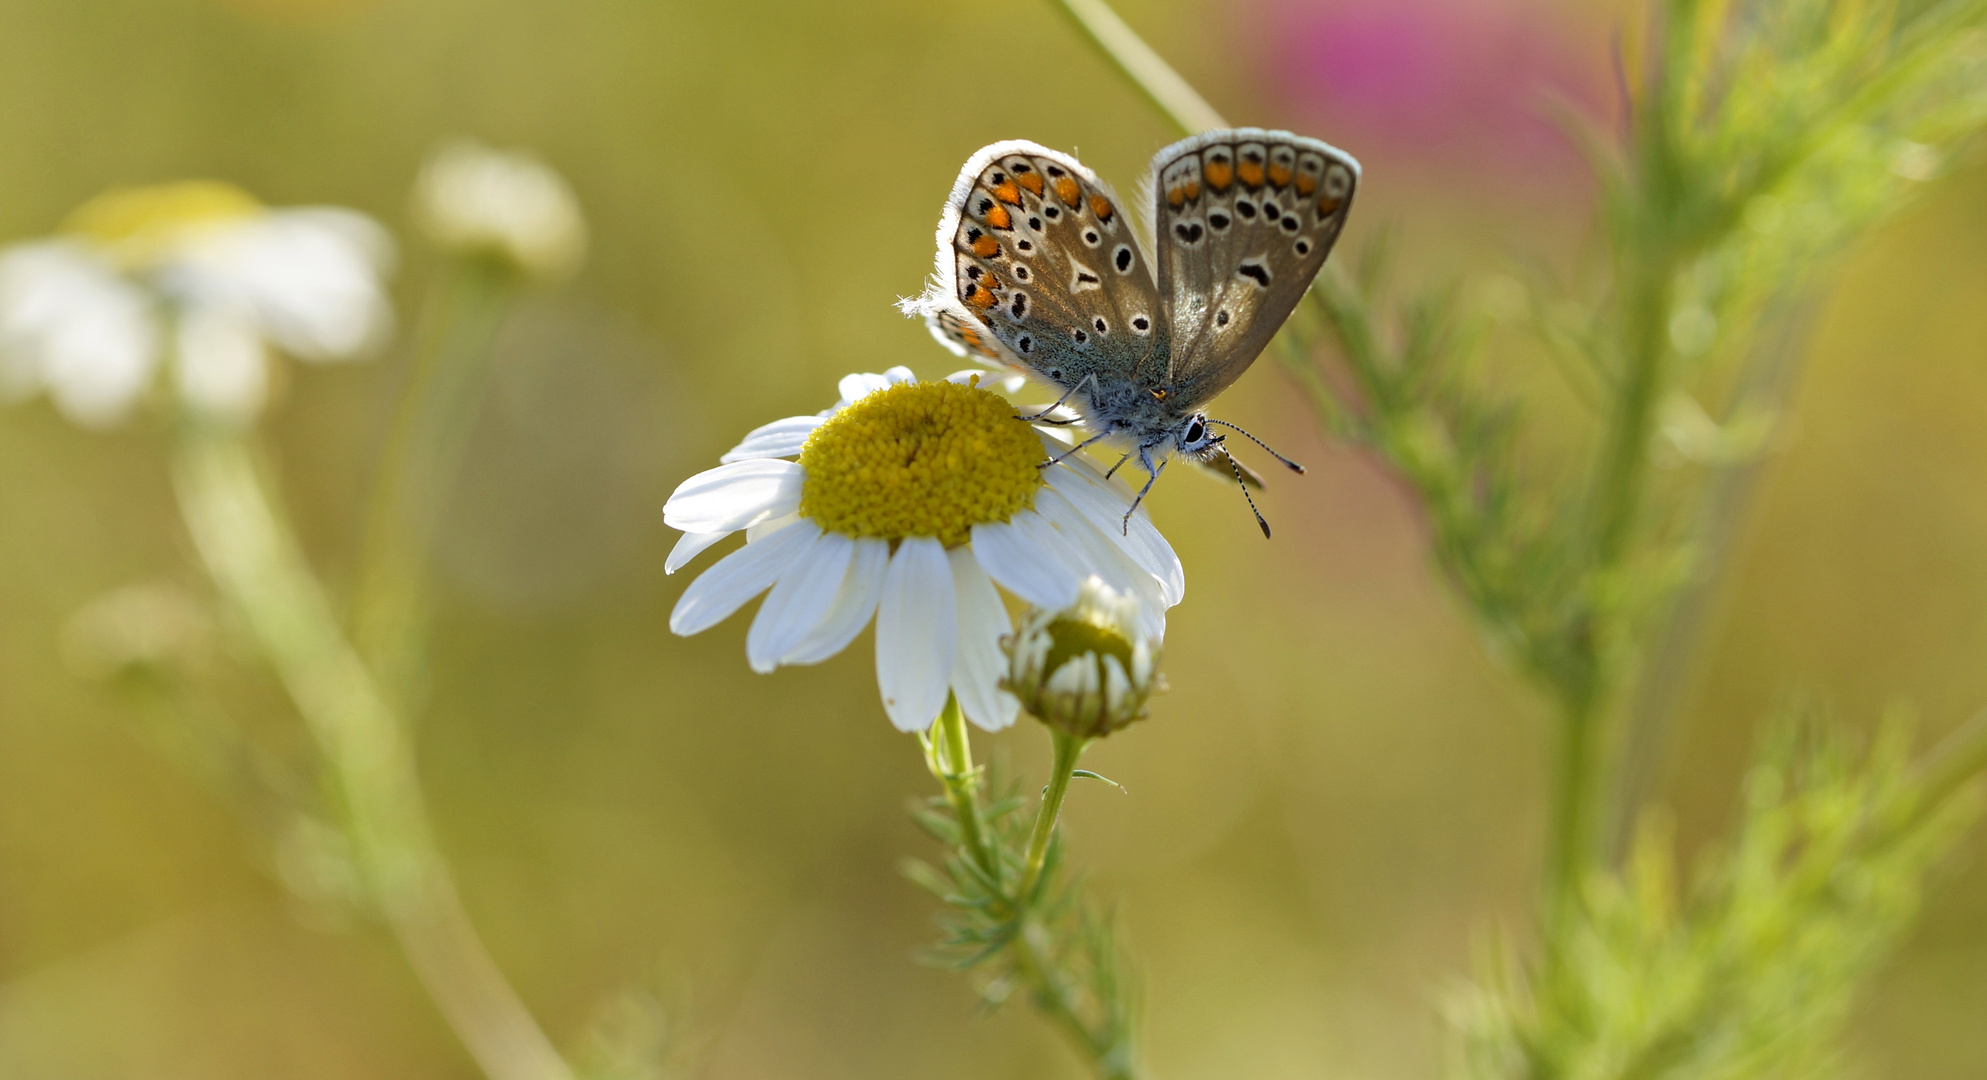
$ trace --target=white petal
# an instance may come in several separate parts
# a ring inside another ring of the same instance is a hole
[[[913,372],[907,367],[899,365],[887,369],[883,374],[890,384],[913,383],[918,381]]]
[[[190,307],[181,314],[176,335],[178,349],[174,361],[175,380],[183,399],[200,411],[235,421],[247,421],[259,413],[267,397],[268,376],[266,351],[249,315],[208,306]]]
[[[1173,549],[1143,511],[1133,514],[1126,533],[1124,514],[1129,505],[1129,494],[1122,494],[1086,462],[1076,468],[1076,459],[1072,458],[1050,473],[1050,483],[1100,531],[1113,540],[1140,566],[1159,580],[1166,606],[1178,605],[1184,597],[1184,568]]]
[[[746,529],[747,543],[754,543],[775,532],[788,526],[801,519],[798,513],[790,513],[755,523]]]
[[[1057,527],[1065,540],[1081,550],[1081,560],[1088,573],[1094,573],[1115,589],[1133,594],[1139,601],[1142,632],[1150,636],[1163,635],[1165,607],[1158,580],[1133,561],[1123,548],[1114,543],[1052,489],[1037,493],[1036,509]]]
[[[385,339],[392,317],[380,277],[391,261],[391,242],[384,230],[369,218],[351,211],[324,206],[283,210],[219,227],[195,242],[160,272],[161,287],[186,302],[254,312],[261,331],[280,348],[301,359],[317,361],[353,358]]]
[[[991,577],[1010,592],[1036,607],[1051,609],[1066,607],[1076,600],[1082,577],[1053,550],[1045,548],[1034,533],[1047,527],[1033,511],[1022,511],[1009,522],[974,525],[971,531],[971,545],[975,558]]]
[[[61,240],[18,245],[0,254],[0,375],[16,395],[45,388],[65,415],[81,425],[100,426],[119,420],[133,405],[149,381],[159,354],[150,301],[100,256],[71,241]]]
[[[693,582],[677,602],[670,618],[670,630],[684,636],[698,633],[725,619],[753,597],[770,587],[791,563],[812,542],[819,529],[808,522],[783,530],[761,543],[744,546],[715,563]]]
[[[689,532],[682,536],[672,550],[665,563],[665,573],[672,575],[701,553],[732,533],[724,531],[703,533]]]
[[[851,538],[835,533],[819,533],[809,546],[788,565],[758,611],[747,637],[747,660],[755,671],[767,674],[778,665],[779,658],[814,631],[829,614],[848,571],[855,546]]]
[[[809,435],[825,421],[825,416],[796,416],[781,419],[760,427],[749,433],[741,443],[721,457],[721,463],[760,458],[778,458],[798,455]]]
[[[755,459],[724,465],[692,476],[676,489],[664,507],[665,521],[670,527],[689,532],[733,531],[798,510],[804,472],[797,463],[776,459]]]
[[[1105,653],[1102,657],[1102,665],[1104,673],[1104,699],[1107,706],[1112,712],[1116,712],[1130,691],[1131,687],[1122,665],[1117,656]]]
[[[1012,725],[1019,710],[1018,700],[998,686],[1006,666],[999,639],[1013,631],[1004,605],[990,580],[969,549],[962,547],[948,551],[958,608],[958,632],[951,686],[966,717],[977,726],[992,732]]]
[[[892,382],[884,376],[873,373],[855,373],[844,377],[838,384],[838,390],[841,396],[840,404],[844,407],[874,392],[888,387]]]
[[[1080,524],[1085,533],[1095,534],[1095,530],[1050,489],[1044,488],[1037,492],[1033,514],[1016,516],[1016,523],[1023,527],[1032,542],[1039,550],[1052,556],[1068,567],[1078,581],[1094,573],[1122,590],[1122,583],[1109,571],[1110,561],[1097,556],[1104,545],[1100,538],[1070,532],[1066,526],[1072,521]]]
[[[800,665],[817,663],[839,653],[851,643],[876,612],[891,554],[887,540],[869,538],[854,540],[854,555],[832,608],[812,633],[793,646],[780,660],[781,664]]]
[[[885,575],[877,620],[876,647],[877,678],[884,706],[893,725],[903,732],[927,729],[944,707],[948,692],[958,627],[957,605],[950,567],[943,545],[934,538],[914,537],[901,541]]]

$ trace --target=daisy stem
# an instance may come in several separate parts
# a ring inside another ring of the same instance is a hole
[[[471,925],[436,845],[424,808],[410,740],[402,722],[338,624],[329,599],[308,567],[299,542],[278,508],[247,435],[237,429],[188,420],[172,461],[174,486],[194,545],[216,586],[274,669],[326,758],[345,833],[364,881],[424,987],[489,1080],[573,1080],[573,1075],[506,981]]]
[[[485,260],[450,260],[439,288],[433,288],[376,476],[367,518],[359,581],[353,604],[354,641],[391,698],[405,708],[423,663],[427,603],[426,569],[435,527],[476,415],[488,354],[511,292],[511,275]]]
[[[949,695],[946,705],[935,725],[936,741],[933,770],[944,787],[960,829],[962,844],[979,869],[995,882],[1002,881],[1001,865],[986,840],[986,828],[977,793],[979,775],[972,763],[970,744],[963,715],[955,697]]]
[[[1025,861],[1024,876],[1015,898],[1024,905],[1031,902],[1033,893],[1041,877],[1059,814],[1078,760],[1088,741],[1052,728],[1053,763],[1051,777],[1035,822]]]

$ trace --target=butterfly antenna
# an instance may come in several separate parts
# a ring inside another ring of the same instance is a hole
[[[1292,471],[1301,475],[1306,473],[1306,469],[1301,465],[1289,459],[1276,451],[1254,435],[1234,424],[1223,421],[1208,419],[1207,424],[1226,427],[1238,432],[1263,449]]]
[[[1267,522],[1254,503],[1243,475],[1239,464],[1231,454],[1224,454],[1230,464],[1241,490],[1244,495],[1253,514],[1266,539],[1271,538],[1271,529]]]

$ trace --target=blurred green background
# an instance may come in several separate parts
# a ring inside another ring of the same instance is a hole
[[[966,985],[915,963],[934,905],[895,871],[900,854],[932,854],[902,808],[932,788],[913,742],[883,721],[865,641],[830,664],[757,678],[744,665],[744,618],[684,641],[664,625],[687,575],[664,578],[666,495],[758,422],[825,407],[840,374],[904,364],[929,377],[959,366],[889,304],[921,287],[939,203],[963,158],[985,142],[1021,136],[1072,150],[1125,191],[1170,132],[1041,4],[620,0],[0,0],[0,242],[37,236],[104,187],[199,176],[232,180],[276,204],[335,202],[374,213],[407,238],[406,193],[423,152],[455,133],[538,150],[576,185],[596,240],[580,278],[516,311],[500,341],[490,399],[436,556],[445,601],[419,751],[432,809],[472,914],[525,999],[563,1042],[627,986],[651,987],[667,1005],[677,1066],[706,1077],[1077,1077],[1080,1069],[1023,1008],[980,1021]],[[1429,1077],[1442,1057],[1435,1007],[1489,929],[1524,925],[1542,812],[1544,710],[1486,657],[1428,565],[1414,508],[1371,461],[1324,441],[1282,374],[1266,363],[1226,397],[1222,409],[1313,469],[1267,493],[1277,539],[1264,544],[1234,491],[1188,478],[1162,485],[1152,511],[1189,568],[1190,592],[1169,626],[1170,696],[1085,761],[1130,789],[1079,785],[1066,816],[1079,858],[1120,909],[1147,976],[1148,1057],[1162,1077]],[[77,431],[41,402],[0,412],[0,1077],[472,1077],[471,1067],[383,935],[291,900],[235,814],[135,737],[130,702],[68,670],[58,643],[65,619],[107,589],[162,579],[200,588],[166,483],[163,432],[137,423],[108,436]],[[1789,444],[1770,466],[1713,629],[1666,790],[1690,849],[1722,829],[1761,718],[1789,694],[1814,697],[1857,726],[1897,700],[1917,706],[1927,741],[1987,702],[1987,169],[1970,166],[1857,253],[1816,326]],[[1612,116],[1611,43],[1635,9],[1526,0],[1126,0],[1122,12],[1235,122],[1289,127],[1345,145],[1367,168],[1348,249],[1395,226],[1410,277],[1471,276],[1532,256],[1572,268],[1588,199],[1574,156],[1535,116],[1548,95]],[[1987,1075],[1987,841],[1977,835],[1857,1023],[1856,1048],[1878,1076],[1933,1080]],[[378,364],[297,370],[268,422],[290,503],[327,581],[349,586],[364,495],[395,390],[397,354]],[[222,659],[219,693],[232,711],[279,730],[291,721],[266,673]],[[1048,740],[1026,722],[980,748],[1039,773]],[[404,320],[435,266],[409,239],[398,284]]]

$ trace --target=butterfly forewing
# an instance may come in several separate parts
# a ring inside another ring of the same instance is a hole
[[[1170,365],[1164,384],[1187,407],[1199,407],[1234,381],[1257,357],[1291,313],[1323,265],[1342,228],[1357,184],[1358,164],[1331,145],[1285,132],[1238,129],[1210,132],[1175,144],[1158,153],[1152,165],[1157,283],[1172,330]]]
[[[1089,376],[1157,366],[1167,352],[1169,331],[1151,275],[1123,206],[1109,187],[1072,158],[1029,142],[1013,141],[988,146],[968,160],[941,217],[936,288],[923,305],[935,334],[971,355],[1026,368],[1066,388]]]

